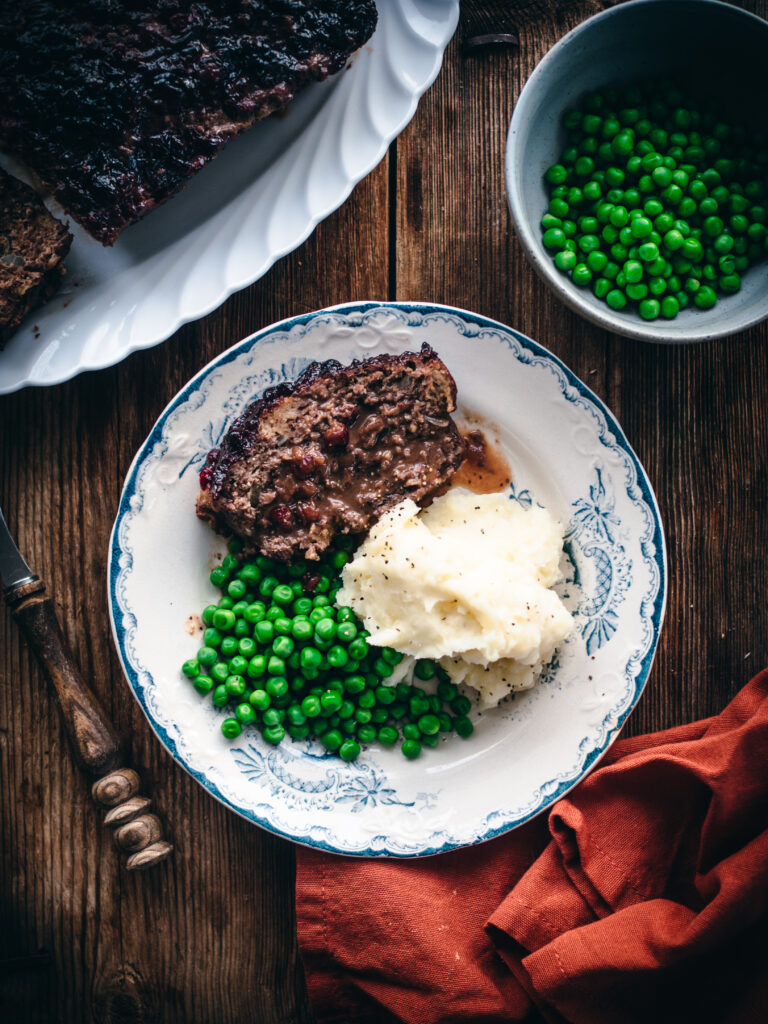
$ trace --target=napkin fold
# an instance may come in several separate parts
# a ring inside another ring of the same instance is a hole
[[[494,1022],[545,1020],[554,1024],[685,1024],[751,1024],[768,1019],[768,669],[753,679],[718,716],[662,732],[616,742],[597,769],[546,814],[489,843],[434,857],[407,861],[350,859],[300,847],[297,851],[296,901],[299,944],[313,1006],[320,1024]]]

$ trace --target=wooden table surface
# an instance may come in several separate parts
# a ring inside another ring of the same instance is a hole
[[[47,582],[68,640],[125,742],[130,762],[139,769],[177,847],[172,861],[137,877],[122,870],[82,776],[74,767],[53,700],[3,607],[0,638],[0,1019],[10,1022],[161,1022],[168,1024],[311,1021],[296,943],[293,901],[294,850],[291,844],[249,825],[214,801],[164,752],[122,678],[108,625],[105,579],[108,539],[126,469],[159,412],[191,375],[233,342],[280,318],[353,299],[433,300],[463,307],[506,322],[550,348],[609,405],[646,468],[660,503],[669,551],[669,604],[655,666],[626,734],[659,729],[717,712],[768,660],[768,325],[726,340],[690,347],[654,346],[621,339],[584,322],[557,301],[533,273],[511,228],[503,188],[503,155],[507,124],[523,81],[557,38],[603,5],[596,2],[468,3],[438,79],[388,156],[301,248],[277,264],[268,275],[162,345],[53,389],[30,389],[0,400],[0,502],[27,558]],[[516,30],[520,48],[501,47],[463,56],[462,40],[487,24]],[[767,17],[768,0],[751,0],[748,8]]]

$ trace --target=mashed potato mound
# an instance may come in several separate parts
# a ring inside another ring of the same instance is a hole
[[[456,683],[463,682],[479,690],[482,705],[495,704],[511,691],[529,688],[573,625],[571,616],[551,587],[560,577],[559,567],[564,529],[544,508],[524,509],[503,494],[480,495],[455,487],[422,512],[414,502],[406,499],[378,521],[342,572],[343,586],[336,598],[339,605],[349,605],[363,621],[373,643],[418,657],[437,660]]]

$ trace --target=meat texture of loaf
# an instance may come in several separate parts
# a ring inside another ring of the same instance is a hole
[[[193,3],[169,0],[19,0],[0,4],[0,142],[23,158],[71,215],[102,243],[111,245],[123,229],[175,193],[230,140],[257,121],[282,108],[306,85],[338,71],[373,32],[376,22],[375,0],[203,0]]]
[[[231,532],[243,539],[247,550],[285,561],[301,555],[316,560],[338,533],[362,534],[385,512],[407,497],[422,504],[445,490],[464,457],[465,445],[450,415],[456,405],[456,386],[449,371],[429,345],[424,344],[420,352],[376,356],[343,366],[335,360],[311,364],[295,382],[268,389],[260,399],[249,405],[228,431],[219,448],[212,451],[202,472],[197,513],[222,532]]]
[[[65,271],[62,262],[71,245],[72,237],[66,226],[51,215],[36,192],[24,183],[0,170],[0,346],[9,338],[29,311],[47,301],[58,287]]]

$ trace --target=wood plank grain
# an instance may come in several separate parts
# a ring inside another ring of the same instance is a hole
[[[0,973],[0,1017],[7,1021],[82,1022],[275,1022],[311,1021],[296,947],[293,899],[293,846],[250,825],[223,808],[165,754],[123,680],[111,642],[105,596],[107,546],[125,471],[162,408],[193,373],[230,344],[272,321],[351,298],[386,297],[388,268],[387,168],[386,160],[296,253],[280,262],[261,282],[231,298],[216,314],[182,329],[163,346],[134,355],[114,369],[82,376],[58,388],[28,390],[0,401],[0,503],[22,550],[47,583],[65,634],[82,669],[115,724],[176,847],[172,860],[140,876],[127,875],[90,799],[87,779],[75,770],[54,705],[7,612],[0,621],[0,962],[45,951],[50,959]]]

